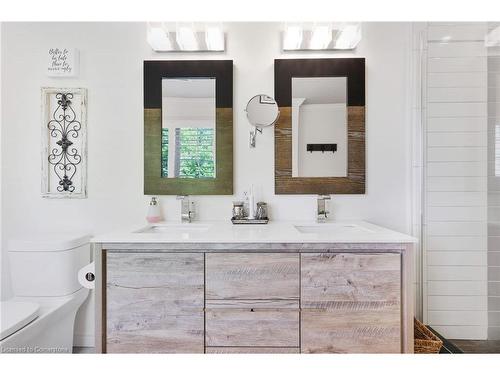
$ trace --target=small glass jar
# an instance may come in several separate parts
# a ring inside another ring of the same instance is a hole
[[[267,219],[268,217],[267,207],[267,203],[263,202],[258,202],[257,205],[256,215],[256,219],[262,220],[263,219]]]
[[[233,204],[232,214],[234,219],[244,219],[245,215],[244,208],[244,202],[240,201],[234,201]]]

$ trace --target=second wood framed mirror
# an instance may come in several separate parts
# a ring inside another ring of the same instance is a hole
[[[281,115],[275,126],[275,194],[365,194],[365,58],[325,58],[323,59],[275,59],[275,96]]]

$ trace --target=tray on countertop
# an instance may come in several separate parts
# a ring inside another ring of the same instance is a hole
[[[245,224],[268,224],[269,220],[268,218],[258,219],[250,219],[246,218],[242,219],[237,219],[233,217],[232,216],[231,221],[232,223],[236,225]]]

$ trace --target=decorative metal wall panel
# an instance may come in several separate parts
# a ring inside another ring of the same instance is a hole
[[[80,88],[42,88],[42,193],[43,197],[62,198],[86,198],[87,194],[86,181],[87,176],[86,123],[86,112],[87,90]]]

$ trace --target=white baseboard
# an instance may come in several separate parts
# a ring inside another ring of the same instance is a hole
[[[75,334],[74,336],[74,340],[73,345],[77,347],[94,347],[95,345],[95,337],[94,335],[82,334]]]

